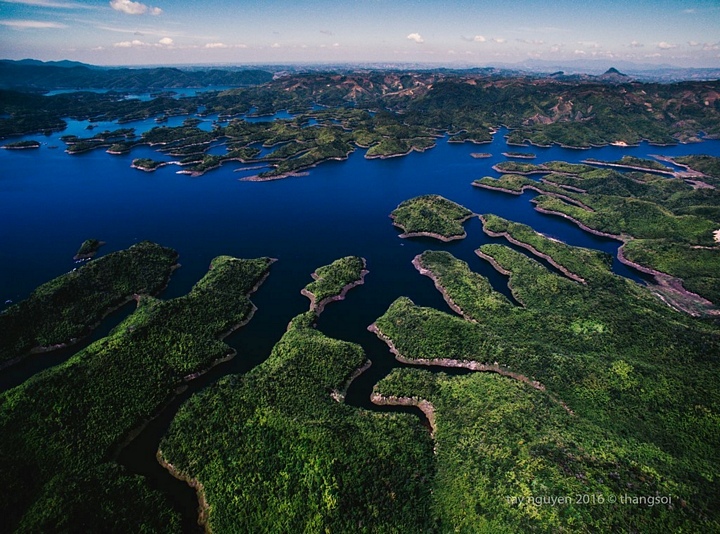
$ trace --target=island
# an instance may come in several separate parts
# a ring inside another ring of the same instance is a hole
[[[72,524],[105,525],[112,523],[134,531],[178,531],[180,518],[166,497],[142,478],[129,473],[114,461],[119,450],[191,380],[211,367],[232,357],[236,351],[220,340],[252,318],[254,307],[248,297],[263,281],[273,260],[268,258],[246,260],[224,256],[213,259],[207,274],[186,295],[166,301],[144,295],[136,295],[137,309],[105,338],[92,344],[63,363],[35,376],[21,385],[0,394],[0,470],[3,474],[4,490],[0,508],[6,525],[14,530],[43,531],[54,530],[70,518]],[[100,264],[108,255],[83,267]]]
[[[135,169],[141,170],[147,172],[152,172],[162,167],[170,164],[169,162],[161,161],[154,160],[150,158],[137,158],[132,161],[131,167]]]
[[[97,253],[100,247],[106,244],[105,242],[94,239],[88,239],[83,242],[77,252],[73,258],[73,260],[78,261],[82,261],[92,259]]]
[[[290,532],[303,531],[311,521],[313,529],[343,532],[355,531],[359,524],[371,531],[424,531],[431,528],[434,520],[430,512],[431,486],[427,481],[434,474],[432,442],[418,418],[410,414],[374,412],[345,405],[338,393],[368,362],[360,345],[333,339],[312,327],[317,315],[310,310],[294,318],[266,361],[245,374],[226,377],[193,397],[181,407],[157,453],[162,465],[197,489],[201,505],[200,521],[209,531],[262,531],[269,525],[281,525]]]
[[[458,204],[438,195],[424,195],[402,202],[390,215],[394,225],[404,231],[399,237],[404,238],[425,236],[434,238],[443,241],[462,239],[466,236],[463,223],[474,216],[473,212]]]
[[[24,141],[20,141],[4,144],[1,148],[9,150],[39,149],[41,145],[39,141],[33,140],[26,140]]]
[[[512,158],[525,159],[534,159],[538,156],[537,155],[533,153],[517,152],[503,152],[502,155],[506,157]]]
[[[645,288],[612,273],[603,255],[555,242],[511,222],[484,218],[517,242],[532,242],[531,255],[552,258],[555,265],[582,270],[583,282],[552,271],[525,255],[501,244],[482,245],[477,255],[507,277],[515,302],[511,302],[486,283],[478,283],[468,264],[445,252],[426,252],[421,255],[421,274],[429,273],[448,299],[457,305],[448,312],[418,306],[405,296],[394,302],[372,328],[399,360],[409,365],[463,367],[472,374],[453,376],[406,366],[395,369],[374,387],[373,403],[419,406],[431,420],[438,468],[431,495],[442,525],[448,530],[473,530],[479,525],[492,525],[493,529],[531,530],[542,524],[561,530],[576,522],[600,521],[603,525],[642,524],[649,529],[707,524],[713,482],[699,474],[695,465],[714,465],[716,445],[694,439],[699,433],[710,438],[714,424],[703,418],[688,422],[688,413],[715,404],[713,380],[720,368],[706,359],[720,348],[718,337],[699,321],[670,309]],[[522,487],[540,483],[564,495],[585,491],[600,495],[653,495],[667,495],[660,507],[634,506],[589,506],[578,499],[563,503],[564,514],[555,515],[551,506],[523,506]],[[508,450],[529,462],[507,461]],[[686,489],[681,496],[674,492],[677,483]],[[656,403],[666,393],[672,401]],[[459,499],[469,505],[458,509]],[[627,439],[639,446],[626,447]],[[644,414],[640,425],[636,413]]]
[[[173,269],[177,267],[177,251],[149,242],[141,242],[125,250],[112,253],[95,260],[38,287],[28,298],[9,307],[0,314],[0,338],[4,339],[0,347],[0,369],[13,364],[33,353],[47,352],[76,343],[90,333],[104,316],[127,303],[138,293],[155,294],[164,288]]]
[[[364,278],[367,272],[365,259],[357,256],[348,256],[334,261],[330,264],[320,267],[310,276],[315,280],[300,291],[310,299],[310,310],[320,316],[328,302],[343,300],[350,289],[364,283]]]
[[[720,283],[720,249],[714,235],[720,225],[720,199],[714,189],[698,188],[682,179],[671,179],[655,174],[637,172],[625,174],[609,169],[596,169],[587,165],[575,166],[553,162],[542,166],[546,170],[555,170],[538,182],[519,175],[503,175],[498,179],[486,177],[474,182],[476,186],[514,194],[530,189],[542,193],[533,199],[537,211],[562,217],[573,222],[587,231],[624,242],[618,254],[619,260],[656,278],[653,289],[659,297],[673,307],[695,315],[719,315],[720,294],[716,289]]]

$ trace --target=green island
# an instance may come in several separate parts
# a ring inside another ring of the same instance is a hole
[[[530,189],[542,193],[533,199],[538,211],[563,217],[594,233],[624,241],[618,257],[622,261],[655,276],[657,284],[653,289],[676,308],[695,314],[716,314],[720,298],[717,288],[720,283],[720,253],[716,233],[720,225],[720,193],[714,188],[698,188],[685,180],[638,172],[623,174],[611,169],[598,169],[585,165],[574,166],[552,162],[542,166],[553,171],[538,182],[517,174],[507,174],[499,178],[485,177],[474,182],[476,186],[514,194]]]
[[[603,161],[592,158],[584,160],[582,163],[626,169],[654,172],[673,175],[674,171],[670,168],[655,160],[633,157],[634,156],[625,155],[620,160],[612,161]]]
[[[132,128],[123,128],[112,131],[107,131],[100,132],[91,137],[83,138],[73,135],[62,136],[61,139],[67,146],[66,152],[69,154],[79,154],[100,148],[108,148],[108,151],[116,154],[128,152],[130,147],[127,142],[135,138],[135,130]]]
[[[210,367],[233,356],[234,350],[220,340],[252,317],[254,307],[248,297],[263,281],[273,260],[266,258],[244,260],[224,256],[213,259],[208,272],[187,295],[166,301],[143,295],[136,297],[138,309],[112,331],[109,336],[92,344],[63,363],[37,374],[19,386],[0,394],[0,472],[3,482],[0,510],[6,525],[14,530],[28,532],[68,530],[83,524],[92,527],[103,525],[126,531],[176,532],[180,526],[178,516],[161,493],[149,487],[141,477],[130,475],[112,459],[124,444],[190,380]],[[100,264],[98,259],[87,266]]]
[[[11,306],[0,313],[0,336],[3,340],[0,350],[0,368],[9,366],[32,353],[51,351],[74,343],[89,334],[105,315],[130,301],[137,294],[154,294],[165,288],[171,272],[177,265],[177,253],[173,250],[148,242],[142,242],[124,250],[109,254],[58,277],[40,286],[25,300]]]
[[[484,159],[491,158],[492,154],[491,153],[483,152],[474,152],[470,154],[472,158],[479,159]]]
[[[20,141],[8,143],[2,146],[1,148],[11,150],[35,149],[40,148],[41,145],[39,141],[33,140],[26,140],[24,141]]]
[[[568,271],[581,269],[585,284],[552,272],[534,260],[503,245],[484,245],[476,252],[507,277],[517,306],[496,292],[464,263],[445,252],[426,252],[420,256],[422,269],[430,272],[441,289],[462,311],[463,318],[414,304],[408,298],[399,298],[372,327],[401,361],[412,364],[460,367],[483,372],[453,377],[405,367],[397,369],[375,386],[374,401],[381,404],[417,405],[432,416],[437,465],[432,494],[432,510],[438,515],[442,531],[573,531],[614,530],[630,524],[640,531],[718,529],[720,518],[715,507],[719,442],[715,417],[720,401],[715,383],[720,369],[715,355],[720,349],[718,326],[678,314],[639,285],[611,273],[606,259],[600,254],[551,241],[521,225],[486,215],[486,225],[528,243]],[[619,498],[637,499],[642,495],[667,496],[658,506],[626,506]],[[533,501],[537,494],[569,497],[562,507]],[[589,506],[583,499],[603,499],[602,506]]]
[[[403,230],[401,238],[424,236],[431,237],[443,241],[462,239],[466,236],[462,223],[474,216],[472,212],[466,208],[439,195],[423,195],[403,202],[390,214],[393,224]]]
[[[106,243],[96,239],[88,239],[83,242],[77,252],[73,258],[75,261],[81,260],[85,260],[93,258],[97,253],[100,247]]]
[[[544,165],[540,164],[540,165],[510,161],[504,161],[493,166],[493,170],[502,173],[512,173],[525,175],[538,174],[544,174],[550,172]]]
[[[516,158],[521,159],[534,159],[538,156],[537,155],[533,153],[517,152],[503,152],[502,155],[506,157]]]
[[[137,158],[132,161],[131,167],[140,170],[148,172],[152,172],[159,168],[160,168],[169,164],[168,162],[160,161],[149,158]]]
[[[344,299],[346,294],[351,288],[364,283],[364,278],[367,273],[365,259],[357,256],[348,256],[334,261],[330,264],[320,267],[311,275],[314,281],[309,284],[300,292],[310,299],[310,310],[319,315],[330,302]]]
[[[67,136],[68,153],[76,154],[103,147],[113,154],[127,154],[137,145],[148,144],[179,159],[185,173],[198,176],[230,160],[271,165],[254,179],[265,180],[295,176],[323,162],[344,159],[360,146],[368,158],[388,158],[431,149],[443,134],[453,143],[488,143],[500,124],[509,127],[508,145],[527,146],[526,141],[541,146],[558,145],[577,148],[608,145],[631,146],[644,139],[659,145],[701,141],[698,131],[713,139],[720,135],[720,110],[706,104],[720,89],[719,81],[662,84],[634,83],[619,90],[611,81],[600,77],[571,81],[509,73],[404,71],[329,73],[299,73],[268,80],[262,71],[227,72],[214,69],[207,79],[239,76],[250,81],[242,87],[179,98],[165,92],[155,93],[151,100],[128,99],[117,93],[81,93],[44,96],[29,92],[0,90],[4,116],[0,120],[0,138],[38,132],[45,133],[64,129],[65,119],[128,122],[146,119],[196,114],[177,127],[160,126],[138,138],[125,129],[103,132],[87,138]],[[276,148],[276,153],[264,159],[250,153],[235,153],[235,149],[256,149],[255,144]],[[270,115],[285,110],[295,116],[289,119],[253,123],[242,119]],[[205,154],[213,142],[227,143],[228,153],[213,157]],[[198,128],[199,120],[217,113],[211,132]],[[174,71],[178,79],[198,73]],[[38,67],[38,76],[47,76],[47,67]],[[528,153],[507,152],[515,157],[529,157]],[[159,79],[167,79],[169,72],[163,72]],[[639,166],[648,169],[648,159]]]
[[[228,376],[186,401],[160,444],[159,459],[176,476],[189,481],[197,490],[201,504],[200,520],[209,532],[258,532],[270,529],[287,532],[419,532],[433,530],[434,520],[430,507],[430,480],[434,473],[433,447],[427,432],[414,414],[378,413],[344,405],[341,391],[369,363],[359,345],[327,337],[311,326],[318,315],[310,310],[294,318],[266,361],[242,376]]]

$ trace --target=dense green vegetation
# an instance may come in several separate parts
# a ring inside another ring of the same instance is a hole
[[[482,216],[484,230],[491,235],[502,235],[512,242],[530,250],[536,255],[546,258],[550,262],[567,276],[581,282],[592,277],[594,273],[611,267],[612,259],[609,255],[595,250],[576,247],[570,247],[566,244],[546,237],[536,232],[529,226],[509,221],[495,215],[488,214]]]
[[[346,289],[362,282],[365,272],[365,259],[355,256],[348,256],[334,261],[330,264],[318,268],[313,275],[315,281],[308,284],[302,293],[311,298],[311,311],[320,312],[324,302],[341,297]]]
[[[97,253],[100,247],[106,243],[96,239],[86,239],[81,245],[74,257],[75,260],[84,259],[88,259],[94,257]]]
[[[70,154],[78,154],[99,148],[113,148],[119,152],[123,152],[127,150],[126,143],[135,138],[135,133],[133,128],[122,128],[112,131],[105,131],[98,133],[91,137],[83,138],[73,135],[66,135],[60,139],[68,145],[66,151]]]
[[[607,165],[611,166],[635,168],[640,170],[659,171],[667,173],[673,172],[672,169],[655,160],[640,158],[628,155],[624,155],[620,160],[610,161],[606,161],[591,159],[586,160],[586,163],[589,163],[597,165]]]
[[[685,244],[668,242],[667,240],[631,240],[624,246],[623,250],[626,258],[641,265],[651,265],[660,271],[682,279],[684,287],[688,290],[703,296],[715,303],[720,303],[720,248],[696,248]]]
[[[538,156],[535,153],[517,152],[510,151],[508,152],[504,152],[503,155],[507,157],[523,159],[534,159]]]
[[[219,340],[251,316],[253,307],[247,296],[265,276],[272,259],[242,260],[224,256],[214,259],[206,276],[185,296],[164,302],[148,296],[138,297],[138,309],[104,338],[92,344],[63,363],[36,375],[19,386],[0,395],[0,477],[3,481],[0,509],[7,527],[29,532],[34,530],[73,531],[83,525],[91,529],[112,525],[115,531],[168,531],[177,526],[178,519],[163,497],[146,486],[140,478],[128,475],[110,460],[128,435],[156,413],[192,373],[200,372],[234,352]],[[79,493],[66,493],[71,488]]]
[[[438,195],[423,195],[403,202],[389,215],[393,220],[393,224],[401,228],[404,232],[401,237],[412,237],[418,235],[426,235],[447,241],[453,239],[462,239],[466,235],[462,223],[474,215],[471,211],[458,204]]]
[[[302,532],[424,532],[434,525],[430,509],[430,479],[434,470],[433,453],[429,436],[416,417],[404,414],[370,412],[344,405],[331,397],[366,360],[360,346],[329,338],[311,327],[315,314],[308,311],[294,319],[266,361],[243,376],[228,376],[183,404],[160,446],[163,460],[170,463],[177,474],[199,482],[208,507],[205,512],[208,528],[214,532],[260,532],[265,531]]]
[[[40,142],[33,140],[26,140],[24,141],[19,141],[5,144],[1,148],[10,149],[34,149],[40,147]]]
[[[645,267],[677,277],[685,281],[685,288],[708,299],[716,304],[720,302],[716,288],[720,282],[718,263],[720,252],[713,235],[720,223],[720,190],[711,188],[696,188],[680,179],[671,179],[653,174],[638,172],[624,174],[608,169],[597,169],[588,165],[573,165],[562,162],[549,162],[541,167],[553,171],[538,182],[517,174],[505,174],[498,179],[487,177],[475,181],[473,185],[515,193],[530,188],[543,193],[533,199],[539,210],[568,217],[595,231],[616,236],[626,242],[626,258]],[[694,163],[711,171],[713,162],[703,156],[696,159],[686,159],[684,164]],[[635,164],[635,160],[619,160]]]
[[[434,483],[433,503],[444,530],[500,530],[573,531],[614,530],[630,525],[638,531],[677,530],[713,530],[720,527],[720,517],[715,510],[718,455],[718,414],[720,399],[715,384],[719,375],[720,331],[715,327],[675,312],[633,282],[611,274],[604,257],[554,242],[513,223],[489,217],[492,227],[528,241],[561,266],[582,266],[586,285],[551,272],[537,262],[503,245],[484,245],[478,252],[508,274],[513,295],[522,307],[513,306],[486,283],[476,283],[468,265],[446,253],[423,253],[421,265],[435,274],[447,294],[475,323],[433,309],[417,307],[407,298],[398,299],[375,324],[405,359],[439,361],[451,360],[480,362],[508,377],[470,376],[451,378],[408,369],[397,370],[376,387],[384,395],[428,399],[435,407],[438,474]],[[506,497],[537,497],[579,494],[625,496],[672,495],[672,505],[648,507],[615,503],[556,506],[511,502]],[[574,414],[567,413],[562,400]]]
[[[341,124],[355,144],[369,148],[368,157],[389,157],[432,147],[439,132],[449,132],[451,142],[489,142],[492,130],[502,124],[511,128],[509,143],[523,144],[525,140],[541,145],[559,144],[582,147],[619,142],[635,144],[644,138],[656,143],[699,141],[698,132],[703,131],[710,137],[720,135],[720,102],[710,96],[718,92],[718,82],[688,82],[672,84],[613,84],[589,80],[567,82],[514,75],[504,76],[480,72],[362,72],[343,74],[300,74],[282,77],[259,86],[199,94],[193,97],[176,98],[162,92],[150,101],[127,99],[121,93],[76,93],[44,97],[34,94],[3,91],[1,101],[0,137],[61,129],[65,118],[126,121],[199,112],[204,115],[218,114],[221,121],[241,114],[268,115],[285,109],[299,115],[304,126],[313,117],[324,127]],[[328,147],[303,162],[305,168],[322,160],[348,154],[347,145],[328,152]],[[165,85],[182,84],[188,72],[165,68],[158,74]],[[111,152],[123,152],[129,145],[115,143]],[[80,151],[98,147],[98,142],[74,147]],[[218,79],[223,71],[209,71],[207,80]],[[276,174],[295,172],[299,169],[287,165]],[[116,68],[113,73],[128,75],[134,72]],[[313,110],[314,103],[329,107],[323,110]],[[380,110],[371,117],[364,109]]]
[[[153,294],[161,290],[167,282],[171,269],[177,258],[176,251],[148,242],[142,242],[125,250],[109,254],[80,267],[40,286],[27,299],[12,306],[0,313],[0,367],[29,354],[32,349],[50,349],[57,345],[67,344],[87,335],[107,312],[126,302],[136,293]]]
[[[717,187],[720,187],[720,157],[705,155],[692,155],[690,156],[684,156],[673,158],[676,163],[689,166],[692,169],[703,173],[712,179],[709,180],[705,180]]]
[[[135,168],[146,171],[153,171],[167,164],[166,162],[154,160],[149,158],[137,158],[132,161],[132,167]]]

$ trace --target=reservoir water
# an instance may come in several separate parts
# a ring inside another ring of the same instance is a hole
[[[476,247],[495,240],[485,235],[477,218],[466,223],[467,239],[446,244],[430,239],[401,239],[387,215],[402,201],[421,194],[438,193],[479,213],[492,213],[523,223],[567,243],[607,251],[615,257],[619,242],[588,234],[563,219],[537,213],[529,201],[534,195],[515,196],[472,187],[470,182],[484,176],[498,176],[491,166],[506,159],[501,152],[522,151],[538,154],[533,163],[555,160],[578,162],[588,157],[612,161],[624,156],[707,154],[720,156],[720,141],[674,146],[605,147],[588,150],[507,146],[502,129],[490,145],[452,144],[440,137],[435,148],[403,157],[380,160],[366,160],[362,148],[355,151],[346,161],[323,163],[306,176],[267,182],[247,182],[239,179],[259,172],[233,162],[198,178],[177,174],[178,167],[170,165],[149,174],[129,167],[134,157],[159,157],[153,149],[140,146],[127,155],[111,155],[99,150],[71,157],[58,137],[69,133],[87,137],[86,122],[69,122],[68,130],[48,136],[26,136],[43,142],[40,150],[0,151],[0,303],[25,299],[36,286],[78,266],[71,259],[82,241],[90,237],[106,241],[101,255],[146,239],[178,249],[182,268],[174,273],[163,299],[185,294],[205,273],[212,257],[223,254],[247,258],[263,256],[278,258],[266,282],[252,298],[259,309],[250,323],[226,341],[238,350],[238,357],[200,378],[121,453],[119,460],[129,469],[143,474],[174,498],[191,526],[196,503],[193,490],[166,473],[155,461],[156,446],[182,401],[226,373],[244,373],[265,359],[292,317],[308,308],[308,299],[299,294],[316,268],[348,254],[366,257],[369,271],[364,285],[350,291],[345,301],[329,305],[318,321],[318,328],[332,337],[361,343],[373,366],[352,384],[347,397],[348,404],[379,410],[368,402],[373,385],[397,364],[383,343],[365,329],[399,296],[408,296],[418,304],[450,311],[430,279],[419,275],[410,263],[414,256],[429,248],[447,250],[490,279],[495,288],[507,294],[507,279],[473,254]],[[2,379],[0,389],[10,388],[44,367],[58,364],[77,348],[52,357],[40,355]],[[133,126],[139,133],[157,125],[150,120],[127,124],[99,123],[94,131]],[[642,283],[643,276],[614,260],[614,272]],[[127,307],[108,318],[95,338],[106,332],[132,309]],[[471,152],[490,152],[491,158],[473,159]],[[181,124],[183,117],[170,117],[169,125]],[[213,153],[222,153],[222,147],[213,147]]]

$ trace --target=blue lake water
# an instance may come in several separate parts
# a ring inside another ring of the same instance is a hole
[[[345,301],[331,304],[318,321],[318,327],[330,336],[360,343],[374,365],[351,386],[346,402],[368,408],[371,386],[397,365],[385,345],[365,329],[399,296],[408,296],[418,304],[450,311],[430,279],[420,276],[410,263],[414,256],[427,249],[446,249],[489,278],[495,288],[507,294],[507,280],[473,253],[483,243],[500,242],[485,235],[477,218],[466,223],[467,239],[446,244],[428,238],[401,240],[387,215],[402,201],[421,194],[438,193],[479,213],[494,213],[569,243],[615,253],[620,243],[586,233],[565,220],[534,212],[530,194],[515,196],[472,187],[471,182],[486,175],[498,176],[491,166],[506,159],[501,152],[522,151],[538,154],[533,164],[554,160],[577,162],[589,157],[606,160],[632,156],[704,154],[720,155],[720,141],[674,146],[605,147],[588,150],[507,147],[502,129],[489,145],[451,144],[441,137],[433,150],[385,160],[367,160],[360,148],[344,162],[328,162],[310,170],[307,176],[268,182],[246,182],[238,179],[259,172],[233,161],[199,178],[176,174],[177,166],[167,166],[151,174],[129,168],[134,157],[172,159],[140,146],[127,155],[113,156],[100,150],[74,156],[66,155],[60,135],[91,136],[85,121],[70,121],[66,131],[46,136],[25,136],[43,142],[40,150],[0,151],[0,302],[25,299],[36,286],[77,266],[71,259],[82,241],[90,237],[106,241],[102,254],[127,247],[141,240],[151,240],[179,250],[182,268],[175,272],[164,299],[184,294],[203,276],[212,258],[223,253],[244,258],[267,256],[278,258],[267,281],[252,298],[259,309],[251,323],[226,340],[238,350],[239,356],[202,377],[123,452],[120,460],[132,470],[146,475],[181,501],[195,498],[161,469],[153,457],[160,439],[182,399],[227,373],[245,371],[265,359],[292,317],[307,309],[309,300],[299,294],[316,268],[348,254],[365,256],[370,272],[364,285],[351,291]],[[58,363],[64,357],[51,359],[33,358],[0,386],[10,387],[44,366]],[[152,119],[128,124],[97,123],[95,130],[135,127],[138,134],[157,125]],[[642,276],[616,261],[613,267],[617,273],[642,282]],[[131,310],[127,309],[108,319],[103,331]],[[492,152],[489,159],[473,159],[471,152]],[[170,117],[167,125],[180,125],[185,117]],[[211,153],[223,154],[225,148],[218,144]],[[211,128],[212,118],[205,118],[202,127]]]

